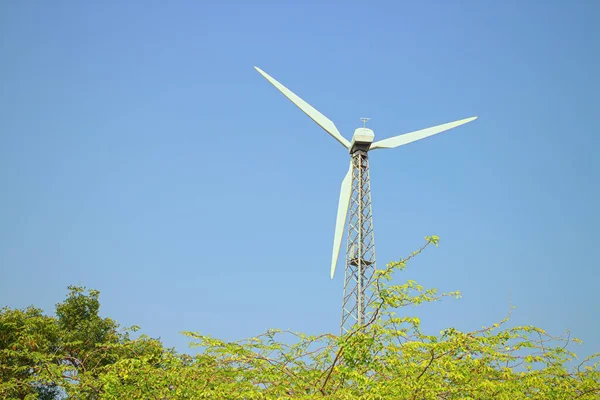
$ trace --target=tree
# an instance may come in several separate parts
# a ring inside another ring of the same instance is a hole
[[[97,291],[72,287],[66,300],[57,306],[57,318],[44,317],[39,310],[3,310],[0,320],[0,333],[9,332],[11,336],[2,341],[3,380],[0,395],[17,398],[41,398],[38,387],[61,388],[70,396],[79,399],[214,399],[312,399],[316,398],[339,399],[600,399],[600,353],[589,357],[573,367],[567,367],[576,357],[567,347],[578,339],[551,335],[535,326],[508,327],[508,318],[474,332],[462,332],[454,328],[445,329],[438,335],[425,335],[420,328],[420,320],[407,312],[409,306],[438,301],[446,297],[461,297],[459,292],[439,293],[434,289],[427,289],[412,280],[399,285],[392,282],[394,273],[404,270],[408,261],[432,244],[438,245],[438,237],[427,237],[424,245],[404,260],[388,264],[385,269],[376,272],[377,304],[366,323],[341,336],[326,334],[313,336],[272,329],[259,336],[236,342],[228,342],[197,333],[184,332],[201,351],[193,357],[164,348],[159,341],[143,335],[133,341],[127,331],[119,332],[115,321],[98,317],[99,304]],[[11,345],[26,346],[32,332],[38,332],[37,341],[46,344],[23,357],[9,350]]]
[[[453,328],[445,329],[438,335],[426,335],[421,331],[419,318],[398,315],[397,310],[424,303],[438,301],[445,297],[461,297],[459,292],[439,293],[434,289],[426,289],[412,280],[400,285],[390,284],[393,274],[406,268],[407,262],[431,244],[438,245],[439,237],[427,237],[424,246],[404,260],[388,264],[385,270],[376,271],[378,303],[367,323],[340,337],[332,335],[310,336],[273,330],[261,336],[237,343],[228,343],[201,335],[187,332],[207,354],[214,356],[221,370],[227,373],[232,394],[229,398],[247,398],[251,395],[268,398],[312,398],[320,396],[335,399],[357,398],[374,399],[392,398],[411,399],[555,399],[600,398],[600,373],[598,369],[598,354],[591,356],[570,370],[565,365],[575,359],[575,354],[565,349],[569,343],[580,341],[566,337],[554,337],[534,326],[505,327],[509,318],[475,332],[461,332]],[[297,343],[290,345],[275,336],[292,335]]]
[[[76,394],[80,398],[99,398],[102,392],[98,379],[105,371],[106,367],[114,365],[117,361],[130,356],[142,357],[151,354],[161,355],[163,351],[162,346],[156,346],[157,341],[142,339],[135,341],[130,340],[129,331],[137,328],[119,330],[118,324],[109,318],[99,317],[99,291],[76,286],[69,286],[67,297],[63,302],[56,305],[56,317],[44,316],[41,309],[31,307],[21,310],[12,310],[6,307],[0,311],[0,398],[17,399],[52,399],[60,397],[63,391],[72,396]]]
[[[33,398],[52,399],[59,391],[53,382],[44,380],[40,374],[47,365],[56,361],[54,354],[59,339],[58,330],[53,318],[42,315],[42,310],[33,307],[29,307],[22,310],[12,310],[6,307],[0,310],[0,398],[13,399],[28,399]]]

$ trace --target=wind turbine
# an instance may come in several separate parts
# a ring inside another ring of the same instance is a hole
[[[374,132],[365,126],[369,118],[361,118],[364,126],[356,129],[351,141],[343,137],[333,122],[268,74],[256,66],[257,71],[315,122],[348,150],[351,157],[350,167],[341,185],[334,238],[330,274],[333,280],[338,259],[345,224],[348,222],[348,232],[341,328],[342,333],[349,331],[357,323],[363,326],[367,310],[371,307],[374,293],[371,287],[375,265],[375,251],[370,188],[370,179],[368,157],[368,152],[375,149],[386,149],[395,148],[451,129],[475,120],[478,117],[472,117],[396,136],[374,142]]]

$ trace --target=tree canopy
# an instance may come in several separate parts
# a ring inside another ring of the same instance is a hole
[[[439,238],[427,237],[424,245],[404,260],[389,263],[386,268],[376,271],[376,304],[364,324],[343,335],[328,334],[312,335],[273,329],[255,337],[232,343],[195,332],[183,332],[199,350],[195,355],[180,353],[145,335],[133,338],[131,333],[139,327],[121,328],[113,319],[100,317],[99,291],[72,286],[63,302],[56,305],[55,316],[46,315],[39,308],[11,309],[7,307],[0,310],[0,399],[56,399],[66,397],[80,399],[311,399],[315,398],[346,399],[600,399],[600,353],[579,361],[569,347],[579,340],[565,336],[555,336],[536,326],[509,326],[509,317],[476,331],[466,332],[450,327],[433,336],[422,332],[419,318],[409,315],[409,306],[438,301],[446,297],[461,297],[459,292],[440,293],[434,289],[428,289],[411,280],[396,285],[392,280],[394,274],[405,269],[409,261],[430,245],[438,245]]]

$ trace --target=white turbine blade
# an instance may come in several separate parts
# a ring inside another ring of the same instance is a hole
[[[472,117],[428,128],[389,138],[375,142],[370,146],[370,150],[381,148],[394,148],[400,146],[446,131],[477,119],[477,117]]]
[[[265,78],[314,121],[339,142],[347,148],[350,148],[350,142],[341,135],[334,123],[287,88],[265,72],[255,66],[254,68]]]
[[[351,195],[352,173],[352,166],[351,164],[349,170],[343,180],[341,186],[335,230],[331,269],[331,279],[333,279],[338,259],[345,224]]]

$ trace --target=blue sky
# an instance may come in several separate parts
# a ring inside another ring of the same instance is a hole
[[[597,121],[599,105],[598,2],[470,1],[368,2],[76,2],[59,1],[42,3],[4,2],[0,5],[0,185],[0,305],[22,308],[32,303],[51,312],[71,283],[101,290],[102,313],[185,351],[186,340],[178,331],[198,331],[230,340],[247,337],[274,327],[312,333],[339,331],[343,274],[329,280],[329,264],[340,182],[347,169],[348,153],[258,74],[252,66],[260,66],[334,121],[348,139],[364,115],[379,139],[478,114],[478,121],[409,146],[373,153],[371,159],[375,236],[379,265],[402,258],[421,245],[424,235],[440,235],[441,245],[417,258],[399,279],[412,279],[441,290],[462,290],[463,298],[407,311],[422,318],[425,330],[435,332],[442,328],[477,329],[506,317],[510,303],[516,306],[511,324],[534,324],[558,335],[568,329],[585,344],[573,349],[584,356],[600,349],[597,244],[600,169]]]

